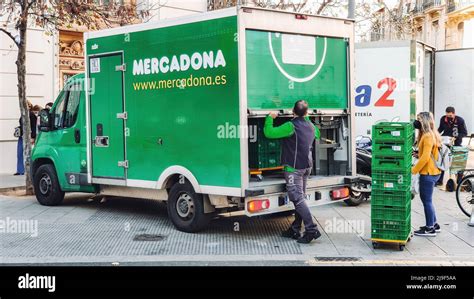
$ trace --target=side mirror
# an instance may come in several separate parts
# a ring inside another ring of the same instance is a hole
[[[49,110],[45,109],[44,109],[39,112],[40,123],[39,126],[39,130],[43,132],[51,131],[52,127],[52,117],[51,119]]]

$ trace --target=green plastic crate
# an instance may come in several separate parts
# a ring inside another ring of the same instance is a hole
[[[382,142],[378,143],[373,143],[372,146],[372,153],[377,155],[392,156],[412,156],[412,142],[407,142],[407,144],[396,143],[390,142]]]
[[[257,143],[256,150],[260,153],[267,153],[280,152],[281,144],[280,140],[272,139],[268,139],[263,136],[260,138],[264,138],[264,140],[260,140],[260,142],[255,142]]]
[[[412,161],[412,157],[410,156],[395,157],[391,156],[383,156],[385,155],[380,156],[374,153],[372,157],[372,171],[398,171],[402,170],[411,169]]]
[[[377,143],[383,141],[387,142],[402,143],[406,144],[408,141],[413,139],[413,135],[414,131],[413,125],[411,123],[399,122],[383,122],[377,124],[372,127],[372,140]]]
[[[399,171],[382,171],[376,170],[372,171],[372,189],[379,190],[401,191],[405,192],[411,188],[411,169],[407,167],[407,169]]]
[[[408,189],[403,191],[385,190],[372,189],[371,194],[371,204],[380,205],[385,205],[401,207],[404,207],[408,204],[406,203],[411,201],[411,192],[410,188],[406,188]]]
[[[372,219],[371,226],[371,235],[372,239],[395,240],[399,240],[404,241],[408,239],[411,234],[411,216],[409,216],[404,220],[400,220],[396,221],[390,220],[384,220]]]
[[[405,241],[410,237],[411,233],[411,227],[408,227],[404,230],[398,231],[381,231],[373,230],[371,235],[372,239],[388,240],[399,241]]]
[[[408,201],[405,206],[378,205],[378,204],[371,203],[371,220],[404,220],[411,215],[411,201]]]
[[[268,153],[257,155],[250,155],[249,158],[249,165],[251,169],[256,169],[273,168],[281,166],[281,156],[280,152],[276,152],[272,153]]]
[[[452,162],[450,166],[450,170],[451,172],[455,172],[466,168],[469,154],[469,149],[466,147],[457,146],[453,146],[451,150],[452,158]]]
[[[249,120],[249,126],[255,126],[257,127],[256,131],[252,131],[257,133],[256,140],[252,141],[249,137],[248,147],[249,145],[249,167],[252,169],[256,169],[273,168],[281,166],[281,141],[277,139],[269,139],[264,136],[263,127],[264,129],[264,118],[254,118]],[[275,121],[275,125],[279,125],[283,121],[279,120]]]

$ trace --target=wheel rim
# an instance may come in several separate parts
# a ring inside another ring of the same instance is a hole
[[[194,218],[193,217],[195,213],[195,207],[193,198],[188,194],[186,193],[182,193],[178,198],[177,202],[176,203],[176,209],[178,216],[185,220],[190,220],[188,219]]]
[[[52,186],[52,182],[50,176],[47,174],[43,174],[39,182],[39,190],[41,194],[46,196],[51,192]]]
[[[351,189],[351,197],[356,200],[361,200],[362,198],[362,192],[360,191],[356,191]],[[360,188],[364,188],[367,187],[363,184],[357,184],[355,186]]]
[[[474,203],[474,176],[468,176],[470,177],[465,177],[460,183],[458,186],[456,194],[458,204],[463,213],[470,217],[472,210],[472,206]]]

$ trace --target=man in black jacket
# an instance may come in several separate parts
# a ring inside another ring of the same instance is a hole
[[[446,108],[446,115],[440,118],[440,124],[438,129],[439,133],[443,136],[455,137],[454,146],[461,146],[463,138],[468,135],[466,126],[465,122],[463,118],[455,114],[455,108],[450,106]],[[444,171],[443,171],[436,185],[443,185],[444,175]]]
[[[462,117],[455,115],[455,111],[454,107],[446,107],[446,115],[440,119],[440,124],[438,130],[442,136],[456,137],[454,145],[457,146],[461,146],[462,142],[462,139],[468,135],[466,125],[464,120]]]

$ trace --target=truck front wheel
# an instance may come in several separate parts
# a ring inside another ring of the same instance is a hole
[[[64,198],[64,192],[61,190],[58,179],[57,174],[53,165],[49,164],[44,164],[39,167],[35,173],[33,181],[34,189],[36,197],[38,201],[41,205],[52,206],[61,204]]]
[[[204,204],[202,195],[195,192],[191,184],[187,182],[183,184],[179,182],[173,185],[169,193],[167,207],[169,218],[177,229],[184,232],[192,233],[200,231],[208,225],[211,219],[211,214],[204,213]]]

